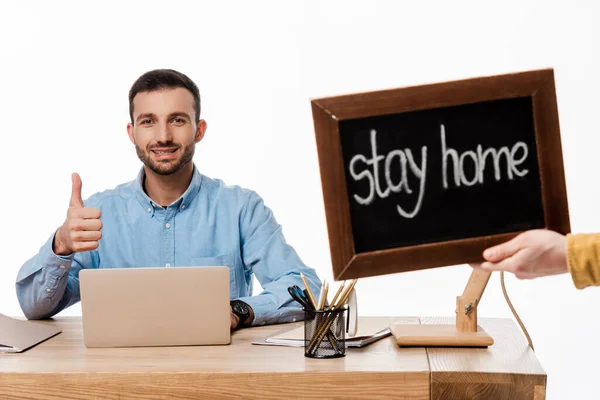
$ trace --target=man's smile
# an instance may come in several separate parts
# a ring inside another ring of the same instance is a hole
[[[178,149],[177,147],[173,148],[155,148],[151,149],[151,151],[155,156],[156,159],[161,160],[165,160],[174,158]]]

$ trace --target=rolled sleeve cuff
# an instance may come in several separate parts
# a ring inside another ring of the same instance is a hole
[[[50,238],[45,245],[47,249],[47,254],[46,259],[44,265],[51,267],[58,267],[57,272],[56,270],[58,276],[62,276],[68,273],[71,265],[74,258],[75,252],[65,256],[58,255],[54,253],[53,248],[54,234]]]
[[[590,286],[600,286],[600,234],[569,234],[567,237],[567,264],[575,286],[578,289],[583,289]]]
[[[259,296],[243,297],[238,299],[242,301],[249,305],[252,309],[254,314],[254,318],[251,325],[253,326],[270,324],[274,322],[270,320],[269,316],[272,316],[275,308],[276,310],[276,305],[267,297],[263,295],[257,295]]]
[[[20,270],[17,279],[18,282],[26,279],[40,270],[43,269],[45,277],[54,279],[45,279],[45,289],[50,289],[50,291],[44,290],[45,292],[50,294],[56,287],[58,284],[58,280],[69,273],[73,260],[74,254],[70,254],[66,256],[60,256],[54,253],[52,249],[52,243],[54,240],[54,233],[40,249],[40,251],[36,257],[38,257],[38,261],[29,263]]]
[[[46,284],[44,290],[44,294],[50,298],[52,298],[58,288],[59,284],[63,277],[68,276],[74,257],[74,253],[64,256],[55,254],[53,250],[53,245],[54,235],[52,235],[45,246],[44,271],[47,275],[48,279],[45,280]]]

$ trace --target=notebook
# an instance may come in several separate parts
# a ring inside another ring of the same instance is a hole
[[[230,279],[229,268],[224,266],[212,266],[210,267],[185,267],[85,269],[79,273],[81,296],[84,342],[87,347],[126,347],[149,346],[210,345],[230,344]]]
[[[355,335],[345,337],[346,348],[360,348],[391,335],[389,327],[382,328],[381,326],[368,322],[361,322]],[[274,345],[294,347],[304,347],[304,324],[299,323],[297,327],[291,330],[282,332],[272,337],[267,338],[263,341],[252,342],[252,344],[261,345]]]
[[[0,314],[0,352],[11,353],[15,353],[22,352],[60,333],[61,329],[54,326],[41,323],[16,319]]]

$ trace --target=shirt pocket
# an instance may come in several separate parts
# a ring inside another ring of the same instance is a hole
[[[223,255],[211,257],[197,257],[191,259],[191,266],[201,267],[204,266],[208,267],[211,266],[225,266],[229,268],[230,274],[230,298],[237,298],[239,289],[237,281],[237,273],[236,258],[234,254],[226,254],[228,255]]]

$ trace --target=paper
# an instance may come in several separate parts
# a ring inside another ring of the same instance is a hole
[[[0,352],[11,353],[15,353],[24,351],[60,333],[61,329],[56,327],[36,322],[20,320],[8,317],[4,315],[0,314]]]
[[[390,327],[383,327],[367,323],[361,323],[355,335],[351,336],[347,335],[345,340],[347,348],[358,347],[362,347],[381,339],[391,335]],[[252,344],[267,345],[275,345],[295,347],[304,347],[304,326],[302,325],[289,331],[283,332],[269,338],[266,338],[264,342],[252,342]]]

